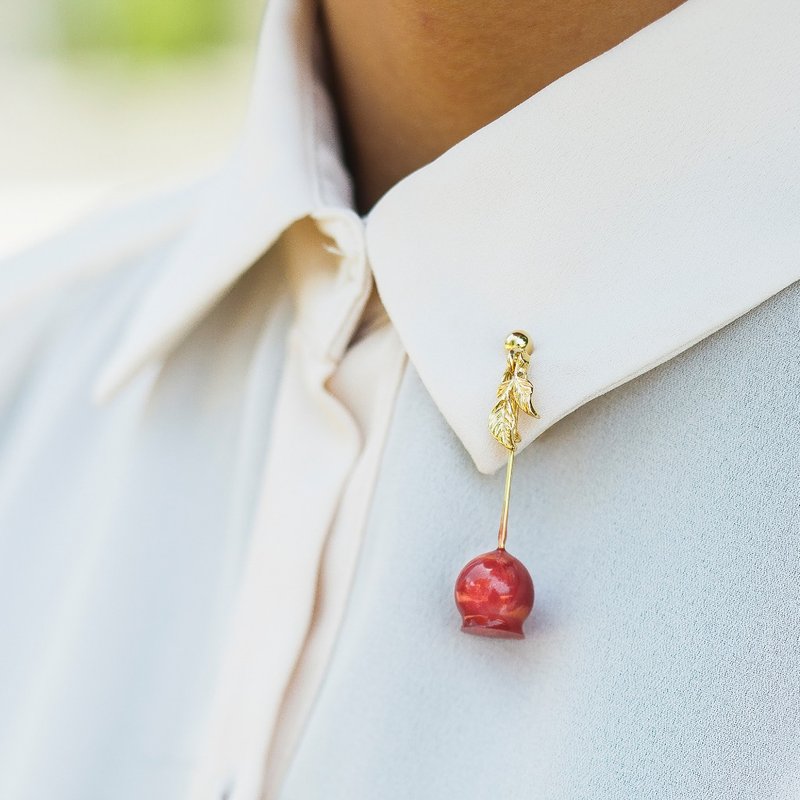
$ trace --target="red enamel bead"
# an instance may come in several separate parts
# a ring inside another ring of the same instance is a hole
[[[472,559],[461,571],[455,584],[455,601],[463,620],[461,629],[468,633],[486,636],[510,638],[524,638],[522,626],[532,609],[534,602],[534,586],[529,572],[522,563],[503,549],[497,549]]]

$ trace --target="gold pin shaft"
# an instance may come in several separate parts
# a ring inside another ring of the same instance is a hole
[[[498,533],[498,549],[504,550],[507,537],[509,507],[514,455],[514,450],[509,450],[507,464],[505,482],[503,505],[500,525]]]

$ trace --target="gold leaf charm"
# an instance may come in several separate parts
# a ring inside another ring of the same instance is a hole
[[[535,418],[540,417],[533,404],[533,387],[527,376],[532,345],[528,336],[522,331],[514,331],[506,338],[505,347],[508,352],[506,366],[501,382],[497,390],[497,401],[490,412],[488,424],[491,435],[502,445],[513,452],[521,439],[518,429],[519,410]]]

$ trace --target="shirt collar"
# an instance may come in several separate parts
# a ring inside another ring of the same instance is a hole
[[[423,383],[481,471],[495,471],[506,455],[487,433],[486,419],[503,366],[502,340],[514,328],[528,329],[536,345],[531,370],[540,420],[523,420],[521,449],[569,412],[679,353],[800,278],[800,161],[798,157],[800,5],[792,0],[690,0],[604,54],[569,73],[390,189],[366,218],[367,254],[383,303]],[[149,360],[163,355],[294,220],[310,215],[355,225],[349,179],[339,156],[332,111],[314,69],[315,15],[309,0],[271,0],[263,31],[251,109],[239,149],[203,197],[195,218],[161,278],[148,292],[98,386],[106,395]]]

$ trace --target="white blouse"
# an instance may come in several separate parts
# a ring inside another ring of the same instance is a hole
[[[619,798],[794,797],[800,789],[798,631],[798,291],[790,285],[800,277],[800,6],[790,0],[692,0],[543,90],[392,188],[364,220],[356,212],[316,51],[312,0],[272,0],[265,23],[250,112],[239,147],[219,175],[186,190],[105,215],[0,267],[0,797],[21,800],[444,798]],[[493,545],[505,452],[485,430],[508,331],[529,329],[536,345],[531,372],[541,419],[523,421],[508,546],[529,565],[538,590],[525,642],[495,642],[461,635],[451,585],[463,562]]]

